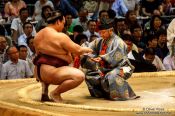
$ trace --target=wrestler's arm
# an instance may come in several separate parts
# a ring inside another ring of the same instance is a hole
[[[61,42],[61,46],[67,51],[71,52],[72,54],[81,55],[88,53],[92,53],[93,51],[93,50],[87,47],[83,47],[73,42],[66,34],[62,34],[62,36],[64,39],[65,40]]]

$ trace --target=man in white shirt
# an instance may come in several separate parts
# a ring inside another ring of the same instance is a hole
[[[8,61],[4,64],[3,65],[1,75],[1,79],[16,79],[25,78],[32,77],[33,75],[33,74],[30,69],[26,61],[22,60],[19,59],[19,53],[16,47],[12,46],[13,47],[9,47],[7,50],[7,53],[9,57],[10,60]]]
[[[11,35],[13,43],[17,44],[17,40],[20,35],[24,34],[23,28],[23,24],[29,19],[29,13],[27,8],[23,8],[20,10],[20,14],[19,18],[14,18],[12,22],[11,27],[12,34]],[[36,33],[36,31],[33,25],[33,29],[32,33],[33,37]]]
[[[150,62],[156,66],[157,70],[157,71],[161,71],[165,70],[165,68],[162,62],[158,56],[156,55],[155,54],[155,50],[152,48],[147,48],[146,47],[145,52],[143,56],[143,57],[146,61]]]
[[[92,35],[96,35],[96,36],[100,37],[99,33],[95,32],[96,28],[96,21],[94,20],[89,20],[87,24],[88,29],[86,30],[88,31],[84,31],[83,34],[85,34],[88,38],[88,42],[90,42],[90,38]]]
[[[27,47],[27,38],[31,36],[32,36],[33,27],[32,23],[28,22],[25,22],[23,25],[23,30],[24,34],[20,35],[20,37],[18,39],[18,46],[21,45],[26,45]]]

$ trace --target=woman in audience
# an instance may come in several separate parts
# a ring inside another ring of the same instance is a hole
[[[4,8],[5,16],[6,17],[8,17],[10,21],[14,20],[12,19],[18,17],[19,16],[19,12],[21,8],[26,8],[26,5],[24,1],[22,0],[8,0],[10,1],[6,3]]]
[[[48,5],[52,8],[54,9],[54,7],[52,1],[48,0],[38,0],[35,4],[35,8],[33,16],[33,20],[34,20],[38,21],[42,19],[41,15],[42,9],[43,6]]]
[[[37,32],[41,30],[43,28],[47,26],[47,21],[46,21],[49,16],[50,16],[50,12],[53,11],[52,7],[48,5],[47,5],[43,7],[42,6],[42,10],[41,15],[42,19],[38,21],[38,22],[35,27],[35,28]]]

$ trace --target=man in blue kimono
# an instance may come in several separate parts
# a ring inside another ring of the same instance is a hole
[[[101,38],[99,38],[93,41],[89,44],[89,47],[95,51],[91,54],[86,55],[81,58],[81,66],[86,69],[87,69],[85,72],[86,76],[85,80],[89,90],[91,96],[100,98],[104,98],[112,100],[125,100],[138,98],[130,86],[126,81],[131,75],[133,73],[134,69],[134,68],[131,64],[127,58],[127,47],[123,40],[116,35],[114,34],[112,26],[112,20],[104,20],[102,24],[99,26]]]

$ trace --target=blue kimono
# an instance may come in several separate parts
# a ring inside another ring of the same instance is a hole
[[[89,46],[94,51],[92,55],[86,56],[84,56],[81,60],[81,66],[86,69],[87,69],[85,72],[86,76],[85,80],[89,90],[91,96],[95,97],[104,98],[112,100],[124,100],[133,99],[137,97],[136,95],[130,86],[126,81],[131,75],[133,73],[134,69],[134,68],[130,63],[127,57],[127,47],[123,40],[116,35],[113,34],[106,42],[107,47],[106,51],[104,55],[99,55],[100,51],[102,50],[102,46],[104,39],[97,39],[90,43]],[[91,57],[101,57],[104,62],[105,62],[105,66],[101,66],[97,63],[91,60],[88,59]],[[122,77],[119,73],[121,69],[124,71],[124,75]],[[101,73],[105,75],[103,77]]]

